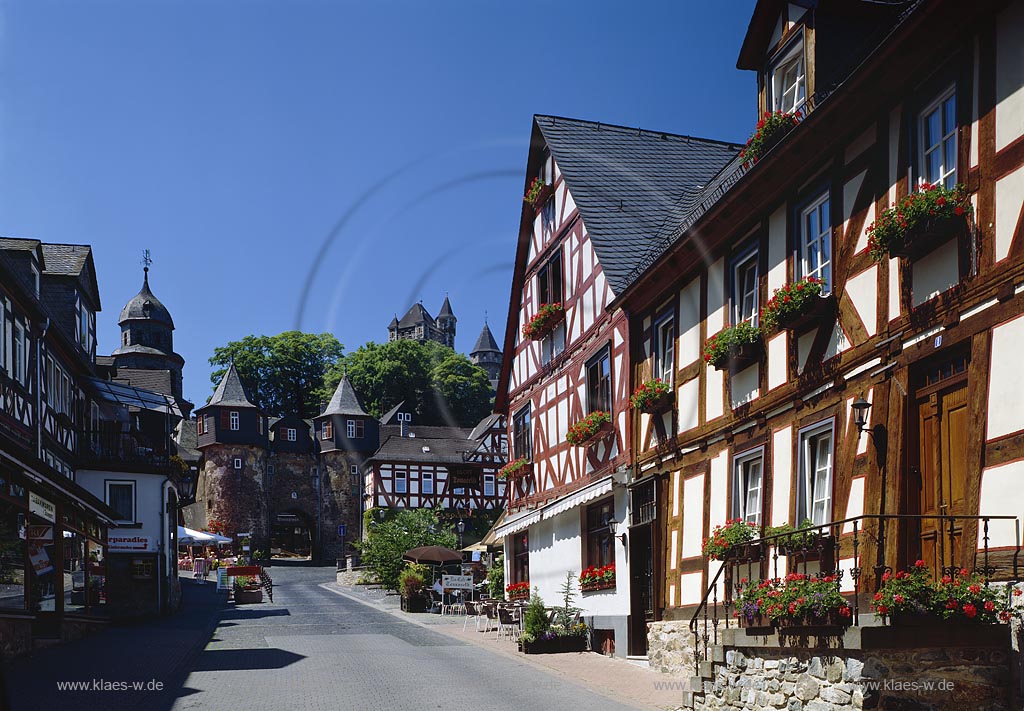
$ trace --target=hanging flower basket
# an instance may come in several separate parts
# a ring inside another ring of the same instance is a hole
[[[586,446],[612,432],[612,424],[610,412],[596,411],[589,414],[581,420],[570,427],[566,436],[566,441],[575,446]]]
[[[525,338],[533,340],[541,340],[551,332],[565,317],[565,309],[561,303],[554,303],[550,304],[542,304],[535,315],[522,328],[522,333]]]
[[[763,353],[763,343],[760,331],[749,323],[744,322],[733,326],[729,326],[706,340],[703,351],[705,362],[718,370],[727,370],[737,372],[759,361]]]
[[[524,203],[530,206],[534,210],[540,210],[553,193],[553,186],[544,182],[541,178],[538,177],[533,180],[524,197]]]
[[[760,322],[764,330],[768,332],[778,328],[794,331],[804,331],[834,317],[835,309],[835,302],[832,294],[822,297],[823,281],[815,277],[808,278],[787,284],[776,290],[760,312]]]
[[[657,414],[665,412],[671,408],[673,401],[673,395],[670,385],[660,379],[646,381],[636,388],[631,397],[631,406],[641,412],[649,414]]]
[[[521,457],[507,464],[498,471],[497,476],[501,479],[513,479],[528,475],[532,469],[532,463],[525,457]]]
[[[907,195],[895,205],[883,211],[868,229],[870,255],[874,261],[881,262],[890,257],[904,257],[915,259],[927,253],[939,244],[968,231],[968,220],[972,210],[966,187],[961,184],[949,189],[937,185],[923,184],[917,192]]]
[[[755,130],[748,139],[746,145],[740,152],[740,157],[746,159],[747,166],[752,166],[773,147],[795,126],[799,124],[801,116],[801,112],[789,113],[778,111],[776,112],[765,112],[757,124]]]

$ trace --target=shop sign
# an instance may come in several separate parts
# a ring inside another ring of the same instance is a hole
[[[152,538],[148,536],[108,534],[108,552],[113,553],[136,552],[157,552]]]
[[[39,516],[51,522],[56,522],[56,512],[54,504],[46,499],[30,491],[29,496],[29,508],[30,512]]]
[[[46,551],[44,546],[32,543],[28,547],[28,551],[31,564],[35,575],[38,576],[53,572],[54,569],[50,558]]]
[[[28,540],[53,542],[53,527],[45,525],[28,525],[26,528],[26,532],[25,536]]]
[[[480,471],[469,468],[453,468],[449,474],[449,486],[456,487],[480,489]]]
[[[473,575],[442,575],[442,587],[451,590],[473,590]]]

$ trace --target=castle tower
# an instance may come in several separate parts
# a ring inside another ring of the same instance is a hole
[[[271,548],[299,555],[317,555],[318,531],[318,510],[320,474],[316,445],[312,437],[312,423],[293,415],[287,415],[270,424],[271,439],[269,464],[267,469],[269,518],[271,534]]]
[[[342,377],[330,401],[322,413],[314,419],[314,436],[320,448],[320,474],[323,493],[321,557],[328,560],[342,557],[351,551],[353,542],[360,540],[361,506],[366,461],[378,449],[380,442],[379,422],[365,411],[354,388],[346,375]],[[347,526],[344,539],[338,533],[340,524]]]
[[[499,378],[502,362],[502,353],[486,321],[470,355],[471,362],[485,370],[492,385],[495,389]]]
[[[448,296],[446,296],[436,321],[439,330],[442,336],[442,343],[447,346],[454,349],[455,343],[456,330],[457,320],[452,310]]]
[[[225,535],[232,537],[244,532],[252,533],[252,550],[257,553],[267,550],[270,544],[267,499],[268,427],[267,417],[250,399],[233,363],[228,368],[209,402],[196,410],[199,449],[201,453],[200,477],[196,500],[204,505],[207,523],[214,519],[223,526]]]

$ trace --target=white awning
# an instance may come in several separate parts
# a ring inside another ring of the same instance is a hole
[[[511,517],[504,525],[494,531],[495,540],[499,540],[510,534],[512,534],[525,529],[541,520],[541,510],[532,510],[523,512],[515,517]]]
[[[550,504],[541,510],[543,519],[549,519],[612,491],[613,483],[612,476],[610,475],[562,498]]]

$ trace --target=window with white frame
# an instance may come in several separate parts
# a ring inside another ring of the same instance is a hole
[[[407,489],[407,473],[403,470],[396,470],[394,473],[394,493],[406,493]]]
[[[422,471],[420,477],[420,494],[434,494],[434,475],[432,471]]]
[[[792,45],[772,66],[769,73],[769,104],[770,110],[792,113],[802,109],[805,102],[806,82],[806,75],[803,48],[803,39],[802,34]]]
[[[732,324],[737,324],[746,322],[756,327],[758,323],[758,254],[756,250],[745,254],[733,263],[732,272]]]
[[[674,380],[675,360],[674,361],[675,334],[674,319],[671,315],[660,320],[654,326],[654,358],[653,371],[654,377],[671,384]]]
[[[758,449],[738,455],[734,458],[733,494],[732,505],[734,518],[759,525],[761,524],[763,481],[763,449]]]
[[[326,420],[322,422],[321,431],[321,440],[324,441],[331,440],[333,437],[333,424],[330,420]]]
[[[353,496],[357,496],[359,494],[360,486],[360,474],[358,465],[350,465],[350,476],[351,492]]]
[[[233,431],[239,430],[239,412],[235,411],[231,411],[229,414],[229,429]]]
[[[204,425],[204,433],[209,433],[213,428],[213,415],[203,415]]]
[[[135,505],[136,501],[135,492],[136,482],[131,480],[122,481],[105,481],[105,496],[106,502],[118,515],[117,523],[134,523],[136,519]]]
[[[531,416],[530,406],[528,405],[515,414],[513,418],[513,444],[514,456],[517,458],[525,457],[528,461],[532,461],[532,447]]]
[[[22,322],[16,320],[13,325],[12,369],[11,370],[12,377],[18,382],[24,385],[28,385],[28,369],[29,353],[31,345],[26,328]]]
[[[93,313],[85,303],[80,294],[76,299],[76,332],[75,330],[76,341],[87,353],[91,353],[93,345],[93,334],[95,330],[95,317]]]
[[[831,523],[832,511],[833,464],[833,423],[829,421],[803,430],[800,434],[800,440],[797,515],[797,520],[802,522],[808,518],[815,525]]]
[[[610,353],[610,346],[606,346],[599,353],[588,361],[586,368],[587,374],[587,404],[588,412],[602,411],[611,413],[612,409]]]
[[[551,235],[555,227],[555,199],[553,195],[545,202],[542,208],[542,224],[544,236],[547,237]]]
[[[347,436],[351,439],[361,439],[364,435],[364,422],[361,420],[349,419],[347,422]]]
[[[921,112],[918,119],[919,182],[941,185],[950,190],[956,183],[957,153],[957,131],[955,86],[951,86]]]
[[[241,458],[235,457],[233,460],[233,468],[236,470],[241,470],[243,467],[243,462]]]
[[[37,299],[40,295],[40,272],[38,268],[34,262],[30,264],[30,270],[32,275],[32,279],[35,297],[36,295]]]
[[[828,294],[831,290],[831,259],[832,237],[829,193],[827,190],[806,207],[801,210],[799,232],[799,261],[802,278],[815,277],[822,280],[822,294]]]
[[[287,441],[292,442],[297,441],[297,432],[296,428],[285,428],[285,437]]]
[[[484,474],[483,478],[484,484],[484,496],[494,497],[495,493],[495,475],[491,474]]]

